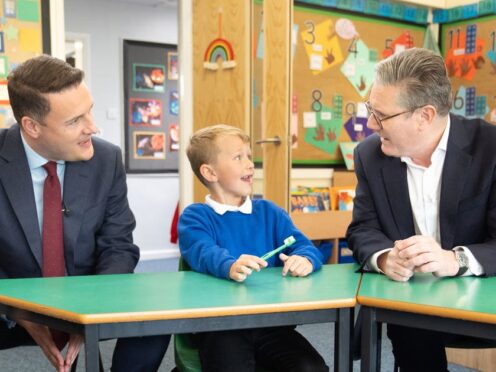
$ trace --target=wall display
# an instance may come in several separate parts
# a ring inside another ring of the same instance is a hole
[[[367,113],[364,103],[367,99],[374,76],[374,68],[377,62],[393,54],[409,48],[423,46],[425,27],[409,23],[368,17],[347,12],[297,5],[294,9],[293,44],[293,95],[290,122],[292,141],[292,164],[341,164],[345,162],[339,144],[343,142],[359,142],[373,132],[366,127]],[[263,64],[263,52],[259,51],[263,36],[263,24],[262,5],[257,2],[255,8],[255,29],[257,33],[254,48],[254,60],[256,81],[254,85],[254,138],[261,138],[262,82],[260,78]],[[262,155],[260,149],[255,147],[255,158],[259,159]],[[348,149],[353,146],[349,144],[342,148]]]
[[[124,40],[124,68],[125,128],[125,157],[126,169],[128,173],[144,173],[177,172],[178,168],[179,131],[178,122],[179,107],[178,86],[178,61],[177,46],[173,45],[128,40]]]
[[[19,64],[28,59],[44,53],[50,54],[49,6],[49,0],[0,0],[0,128],[6,127],[14,121],[8,98],[8,94],[6,90],[6,80],[9,72]]]
[[[453,104],[451,112],[470,118],[479,117],[496,124],[496,93],[494,89],[496,82],[496,16],[492,15],[475,19],[441,25],[441,41],[442,51],[453,87]]]

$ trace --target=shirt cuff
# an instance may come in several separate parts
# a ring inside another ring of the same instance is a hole
[[[2,314],[0,314],[0,321],[1,321],[5,322],[8,329],[11,329],[15,327],[16,326],[16,322],[8,318],[7,317],[6,315]]]
[[[385,249],[384,249],[374,253],[375,254],[371,255],[367,262],[367,267],[372,270],[376,272],[378,272],[384,274],[384,273],[378,266],[377,262],[380,255],[386,252],[388,252],[392,250],[392,248],[387,248]]]
[[[471,275],[480,276],[486,273],[485,272],[482,266],[472,253],[467,247],[463,246],[458,246],[454,248],[453,247],[453,251],[462,251],[467,255],[468,261],[468,270],[461,276],[473,276]]]

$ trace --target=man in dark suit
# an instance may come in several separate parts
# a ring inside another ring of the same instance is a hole
[[[60,275],[87,275],[132,273],[139,258],[139,248],[133,244],[132,233],[135,227],[135,219],[128,205],[126,179],[119,147],[92,136],[98,132],[92,117],[93,99],[83,80],[83,72],[53,57],[41,56],[29,60],[17,67],[8,77],[9,98],[17,123],[8,129],[0,130],[0,278],[47,277],[46,265],[51,263],[44,259],[46,234],[44,222],[48,224],[50,219],[61,219]],[[65,358],[59,349],[63,346],[48,328],[22,319],[12,320],[2,316],[0,323],[0,349],[29,344],[38,344],[57,371],[68,371],[79,351],[83,338],[77,334],[65,335],[68,345]],[[119,339],[117,343],[113,359],[112,371],[152,371],[158,368],[169,341],[169,336]],[[56,170],[59,207],[54,216],[44,216],[44,186],[47,172],[43,166],[50,161]]]
[[[357,147],[355,154],[355,168],[358,181],[354,202],[353,219],[347,233],[348,242],[363,270],[380,272],[397,281],[407,281],[418,271],[442,277],[469,275],[495,275],[496,269],[496,127],[480,119],[466,119],[449,113],[452,101],[451,86],[442,57],[427,50],[414,48],[395,55],[379,63],[376,68],[375,80],[366,106],[369,112],[368,127],[376,132]],[[392,342],[394,355],[402,371],[447,371],[447,364],[444,347],[450,335],[399,326],[388,325],[388,335]]]

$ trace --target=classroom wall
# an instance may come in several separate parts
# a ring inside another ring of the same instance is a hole
[[[95,121],[102,131],[103,138],[124,148],[124,123],[122,56],[122,39],[127,39],[177,44],[178,40],[178,20],[177,7],[141,5],[121,1],[105,0],[65,0],[65,31],[69,33],[88,34],[90,47],[90,85],[95,104],[94,109]],[[137,227],[134,234],[135,243],[141,248],[142,259],[173,257],[178,255],[178,247],[169,242],[170,226],[174,210],[179,198],[179,182],[177,174],[134,175],[128,175],[129,201],[137,221]],[[115,113],[115,118],[109,118],[109,114]]]

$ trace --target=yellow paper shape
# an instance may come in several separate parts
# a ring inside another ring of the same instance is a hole
[[[38,29],[34,29],[22,28],[19,32],[19,46],[21,51],[28,52],[42,53],[41,35]]]
[[[309,63],[312,67],[312,59],[314,62],[318,55],[322,57],[322,65],[317,68],[311,68],[313,74],[316,75],[342,62],[343,60],[343,54],[339,42],[338,36],[335,31],[334,25],[332,20],[327,20],[315,26],[311,25],[307,25],[307,29],[303,30],[301,34],[307,55],[309,59]]]

